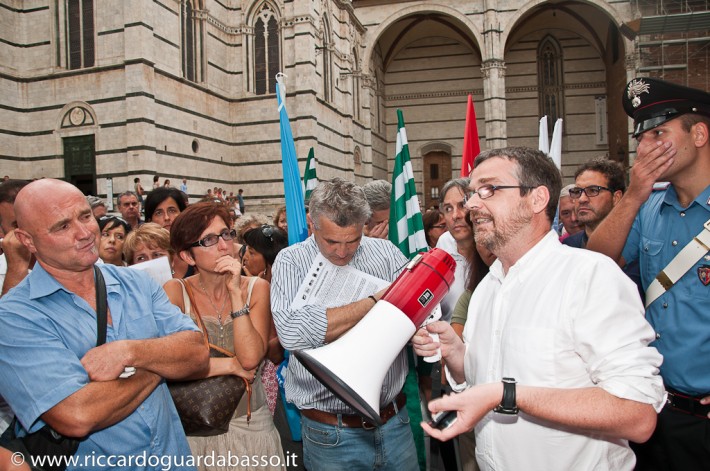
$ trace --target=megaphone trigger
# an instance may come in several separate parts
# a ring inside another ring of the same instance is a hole
[[[422,259],[423,258],[423,254],[422,253],[418,253],[410,260],[405,269],[411,271]]]

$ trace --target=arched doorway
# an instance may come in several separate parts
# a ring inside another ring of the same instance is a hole
[[[424,199],[423,203],[426,209],[439,206],[439,193],[444,184],[451,179],[452,172],[451,165],[451,153],[443,150],[433,150],[426,153],[423,157]]]

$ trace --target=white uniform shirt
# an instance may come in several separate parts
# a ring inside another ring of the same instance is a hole
[[[644,320],[644,311],[635,286],[609,258],[590,251],[563,246],[553,231],[527,252],[504,276],[500,260],[495,262],[486,277],[473,293],[464,332],[467,345],[464,365],[467,384],[478,384],[501,381],[503,377],[513,377],[522,385],[557,388],[600,387],[615,396],[650,404],[659,412],[665,400],[665,393],[658,370],[663,358],[649,343],[655,338],[653,328]],[[521,413],[516,417],[489,412],[476,427],[476,454],[481,470],[522,470],[531,471],[632,470],[636,458],[625,440],[613,440],[575,431]],[[466,385],[453,385],[455,390],[461,390]]]

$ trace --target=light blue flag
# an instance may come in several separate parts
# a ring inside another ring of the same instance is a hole
[[[285,85],[283,81],[285,75],[280,72],[276,76],[277,85],[276,90],[280,123],[280,130],[282,157],[282,170],[284,181],[284,191],[286,203],[286,213],[288,225],[288,240],[290,246],[306,239],[308,235],[303,191],[292,132],[285,105]]]

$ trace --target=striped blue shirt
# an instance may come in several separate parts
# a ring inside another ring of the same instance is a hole
[[[296,310],[291,309],[292,302],[309,269],[319,252],[315,239],[312,235],[305,241],[282,250],[277,257],[272,269],[271,300],[273,317],[281,344],[288,350],[297,350],[315,348],[324,345],[327,328],[326,308],[313,305],[308,305]],[[316,409],[332,413],[355,414],[356,411],[337,398],[324,386],[308,372],[305,368],[294,356],[290,356],[288,367],[284,374],[286,398],[300,409]],[[348,265],[383,280],[394,281],[408,261],[395,245],[386,240],[370,238],[363,236],[360,245]],[[404,349],[397,357],[387,373],[381,389],[381,406],[393,401],[403,386],[407,370],[406,355]],[[364,344],[362,348],[373,348]]]

